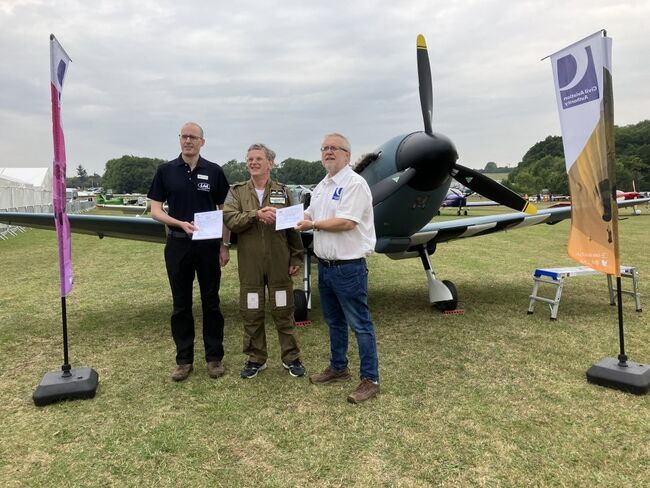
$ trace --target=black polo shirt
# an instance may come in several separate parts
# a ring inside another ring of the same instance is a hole
[[[229,189],[229,185],[222,169],[219,165],[200,157],[193,171],[180,155],[177,159],[161,164],[157,170],[147,195],[149,199],[161,202],[167,202],[169,215],[177,220],[190,222],[194,220],[194,213],[215,210],[217,205],[223,204]],[[179,228],[174,230],[183,230]]]

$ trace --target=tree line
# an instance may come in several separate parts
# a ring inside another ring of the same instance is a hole
[[[569,194],[569,189],[562,140],[561,136],[550,136],[532,146],[525,154],[522,160],[502,182],[506,186],[522,194],[537,194],[543,189],[547,189],[553,194]],[[632,191],[633,183],[637,190],[649,191],[650,187],[650,120],[645,120],[638,123],[619,127],[615,126],[615,155],[617,190]]]
[[[500,168],[493,162],[486,163],[485,172],[510,172],[502,183],[517,192],[532,195],[537,194],[543,189],[547,189],[554,194],[568,194],[569,191],[561,136],[549,136],[533,145],[524,155],[521,162],[514,168]],[[617,183],[617,188],[630,191],[634,182],[637,189],[646,191],[650,190],[650,120],[645,120],[635,124],[624,126],[615,126],[615,144]],[[157,167],[166,160],[155,158],[141,157],[125,155],[119,158],[108,161],[103,175],[88,175],[82,165],[78,165],[76,177],[67,179],[68,187],[87,188],[100,186],[107,190],[111,189],[116,193],[147,193]],[[276,165],[271,172],[272,178],[287,184],[317,184],[327,173],[320,162],[289,158]],[[245,162],[230,160],[221,166],[229,182],[233,183],[247,180],[249,176]]]
[[[67,178],[67,186],[77,188],[103,187],[105,191],[111,191],[115,193],[147,193],[156,170],[158,166],[167,161],[162,159],[125,155],[119,158],[112,159],[107,162],[103,176],[95,175],[89,177],[83,166],[79,164],[76,177]],[[288,184],[301,184],[305,185],[316,184],[325,176],[326,172],[319,160],[311,162],[293,158],[287,158],[272,169],[271,177],[276,180]],[[221,166],[230,184],[248,180],[249,174],[245,162],[231,160]]]

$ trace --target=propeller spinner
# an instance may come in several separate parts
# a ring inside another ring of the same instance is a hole
[[[381,203],[405,185],[420,191],[430,191],[440,186],[451,176],[471,190],[510,208],[532,214],[536,213],[535,207],[516,193],[482,174],[457,163],[458,155],[453,143],[443,135],[434,133],[432,129],[433,101],[433,92],[429,59],[425,38],[420,34],[417,38],[417,60],[420,100],[424,125],[424,132],[415,132],[404,137],[397,150],[395,157],[397,172],[375,183],[371,188],[374,205]]]

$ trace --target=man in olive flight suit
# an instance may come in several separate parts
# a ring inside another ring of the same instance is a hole
[[[288,207],[292,205],[290,194],[285,185],[271,180],[270,175],[275,156],[274,152],[263,144],[252,144],[247,151],[247,168],[251,176],[248,181],[234,184],[227,195],[223,209],[224,224],[237,235],[237,249],[240,286],[240,309],[244,323],[243,351],[249,357],[241,373],[241,378],[254,378],[260,370],[266,369],[267,353],[265,326],[265,292],[268,287],[271,312],[279,337],[282,363],[293,377],[304,376],[305,369],[300,360],[300,351],[293,317],[294,307],[292,277],[298,273],[302,259],[303,249],[300,233],[292,228],[275,231],[276,208]]]

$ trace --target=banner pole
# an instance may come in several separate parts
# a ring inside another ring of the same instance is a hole
[[[620,352],[618,358],[619,361],[618,366],[623,367],[627,367],[627,357],[625,353],[624,326],[623,320],[622,299],[622,286],[621,277],[620,275],[616,277],[617,291],[617,301],[619,332],[619,340]]]
[[[61,297],[62,317],[63,341],[64,360],[64,364],[62,365],[63,377],[67,377],[71,376],[71,365],[69,364],[68,341],[67,321],[66,300],[66,296]]]

